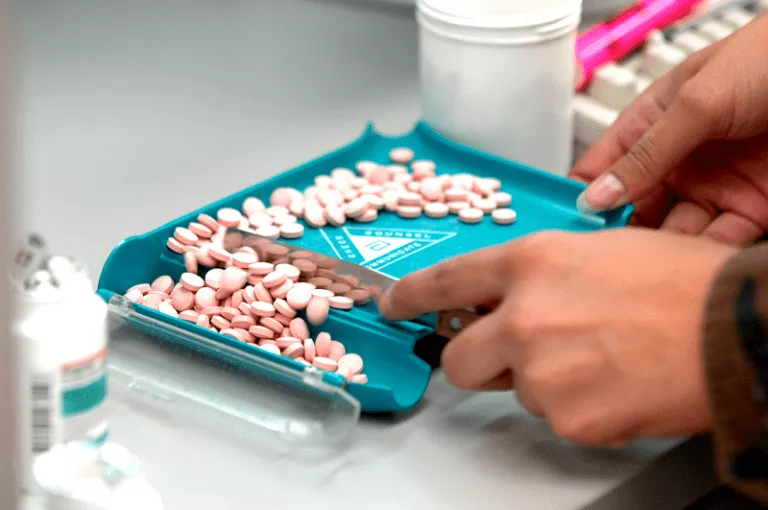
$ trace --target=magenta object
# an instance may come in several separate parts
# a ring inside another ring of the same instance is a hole
[[[578,37],[576,47],[576,55],[578,67],[577,89],[582,90],[591,80],[596,70],[607,63],[619,61],[644,43],[649,34],[654,30],[664,28],[688,16],[701,4],[704,0],[642,0],[635,5],[619,13],[609,20],[591,28]]]

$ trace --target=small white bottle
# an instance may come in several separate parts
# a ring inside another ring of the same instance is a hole
[[[107,396],[107,306],[94,292],[86,271],[76,263],[63,257],[46,257],[41,266],[28,277],[12,286],[15,305],[12,333],[18,345],[24,367],[20,375],[22,410],[22,438],[25,448],[21,461],[23,491],[29,493],[37,492],[31,474],[33,459],[56,445],[72,441],[86,441],[98,445],[106,440],[108,429],[106,404]]]
[[[442,134],[461,143],[558,175],[567,175],[572,162],[573,138],[573,106],[575,66],[575,42],[581,15],[581,0],[418,0],[418,16],[420,27],[420,57],[422,116],[429,125]]]

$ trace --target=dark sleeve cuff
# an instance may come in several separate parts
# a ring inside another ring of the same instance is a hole
[[[717,467],[721,479],[743,493],[764,502],[768,502],[768,244],[760,244],[743,251],[729,261],[718,276],[711,289],[706,312],[704,344],[705,367],[710,398]]]

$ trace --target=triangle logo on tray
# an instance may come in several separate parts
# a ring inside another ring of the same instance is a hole
[[[330,231],[320,230],[338,257],[372,269],[378,270],[455,236],[454,232],[442,232],[404,229],[394,229],[359,227],[344,227]]]

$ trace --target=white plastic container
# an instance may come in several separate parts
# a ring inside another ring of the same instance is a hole
[[[37,489],[31,481],[31,466],[33,459],[55,445],[72,441],[88,441],[97,445],[106,440],[108,430],[106,405],[107,391],[106,355],[107,351],[107,306],[93,291],[91,282],[83,268],[64,257],[45,257],[44,265],[29,277],[13,286],[16,308],[12,329],[24,361],[25,369],[21,374],[20,385],[26,389],[22,394],[23,401],[22,440],[26,446],[26,454],[21,463],[24,492],[34,493]]]
[[[559,175],[567,175],[572,161],[575,58],[575,41],[581,14],[581,0],[419,0],[421,89],[423,119],[444,135],[461,143]]]

